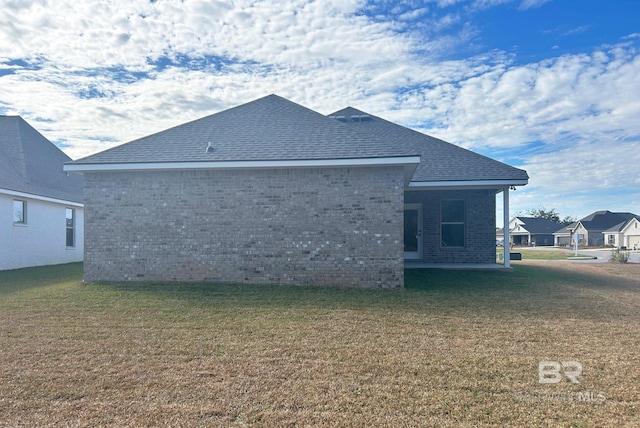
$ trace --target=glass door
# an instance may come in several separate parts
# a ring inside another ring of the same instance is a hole
[[[422,204],[405,204],[404,213],[404,258],[407,260],[421,260],[423,255],[422,252],[423,245],[422,236],[423,221],[422,214]]]

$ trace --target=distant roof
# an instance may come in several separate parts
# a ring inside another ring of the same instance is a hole
[[[629,212],[613,212],[606,210],[600,210],[592,213],[580,220],[572,223],[556,231],[555,234],[562,235],[570,234],[572,230],[576,228],[580,223],[587,231],[594,232],[610,231],[613,232],[620,230],[625,226],[627,222],[634,218],[640,219],[640,216]]]
[[[83,203],[83,178],[75,174],[67,174],[63,169],[65,162],[72,160],[52,143],[44,137],[19,116],[0,116],[0,189],[29,194],[72,202]]]
[[[524,225],[526,230],[530,233],[541,234],[551,234],[563,226],[561,224],[544,218],[534,217],[527,217],[517,216],[516,218],[520,219]]]
[[[503,180],[525,185],[528,177],[524,171],[354,109],[348,108],[328,117],[276,95],[270,95],[263,98],[154,134],[75,161],[69,169],[90,170],[90,165],[148,163],[257,161],[283,161],[392,158],[420,156],[420,164],[410,181],[462,181]],[[355,126],[353,119],[357,114],[360,126]],[[348,115],[350,120],[340,120],[339,115]]]
[[[556,235],[571,235],[572,231],[577,227],[578,223],[579,222],[573,222],[556,230],[553,234]]]
[[[640,216],[635,216],[634,214],[634,216],[625,221],[624,221],[613,226],[605,230],[604,232],[614,233],[617,232],[621,232],[630,222],[634,221],[634,219],[640,220]]]
[[[608,211],[597,211],[580,220],[580,222],[587,230],[602,231],[606,230],[620,224],[624,224],[631,219],[638,216],[635,214],[628,212],[612,212]]]

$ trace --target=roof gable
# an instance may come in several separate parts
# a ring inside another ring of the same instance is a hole
[[[638,231],[639,234],[640,232],[640,216],[636,216],[628,221],[621,230],[622,232],[626,233],[634,229]]]
[[[401,148],[388,145],[379,139],[369,141],[362,135],[338,122],[307,108],[275,95],[269,96],[124,144],[74,162],[76,164],[142,162],[205,162],[294,160],[368,158],[417,155]]]
[[[625,232],[631,229],[632,225],[640,224],[640,216],[634,216],[630,218],[630,219],[617,224],[605,230],[603,233],[614,233]]]
[[[71,160],[66,154],[39,133],[19,116],[0,116],[0,189],[75,202],[83,202],[82,177],[66,174],[63,169],[64,163]]]

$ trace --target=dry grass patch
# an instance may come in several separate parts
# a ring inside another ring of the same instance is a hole
[[[640,337],[640,265],[576,265],[565,262],[522,261],[511,272],[408,270],[406,291],[360,290],[325,288],[174,284],[80,284],[80,264],[0,273],[0,423],[9,426],[457,426],[634,426],[640,418]],[[579,383],[539,384],[538,362],[576,360],[584,367]]]

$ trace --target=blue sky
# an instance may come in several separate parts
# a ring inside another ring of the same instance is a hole
[[[528,170],[530,184],[511,193],[511,212],[520,213],[539,207],[554,208],[562,216],[583,217],[596,210],[640,212],[640,20],[640,2],[635,0],[425,0],[421,1],[301,0],[286,2],[271,0],[204,1],[200,0],[82,0],[0,0],[0,114],[20,115],[75,159],[269,94],[273,92],[325,114],[349,105]]]

